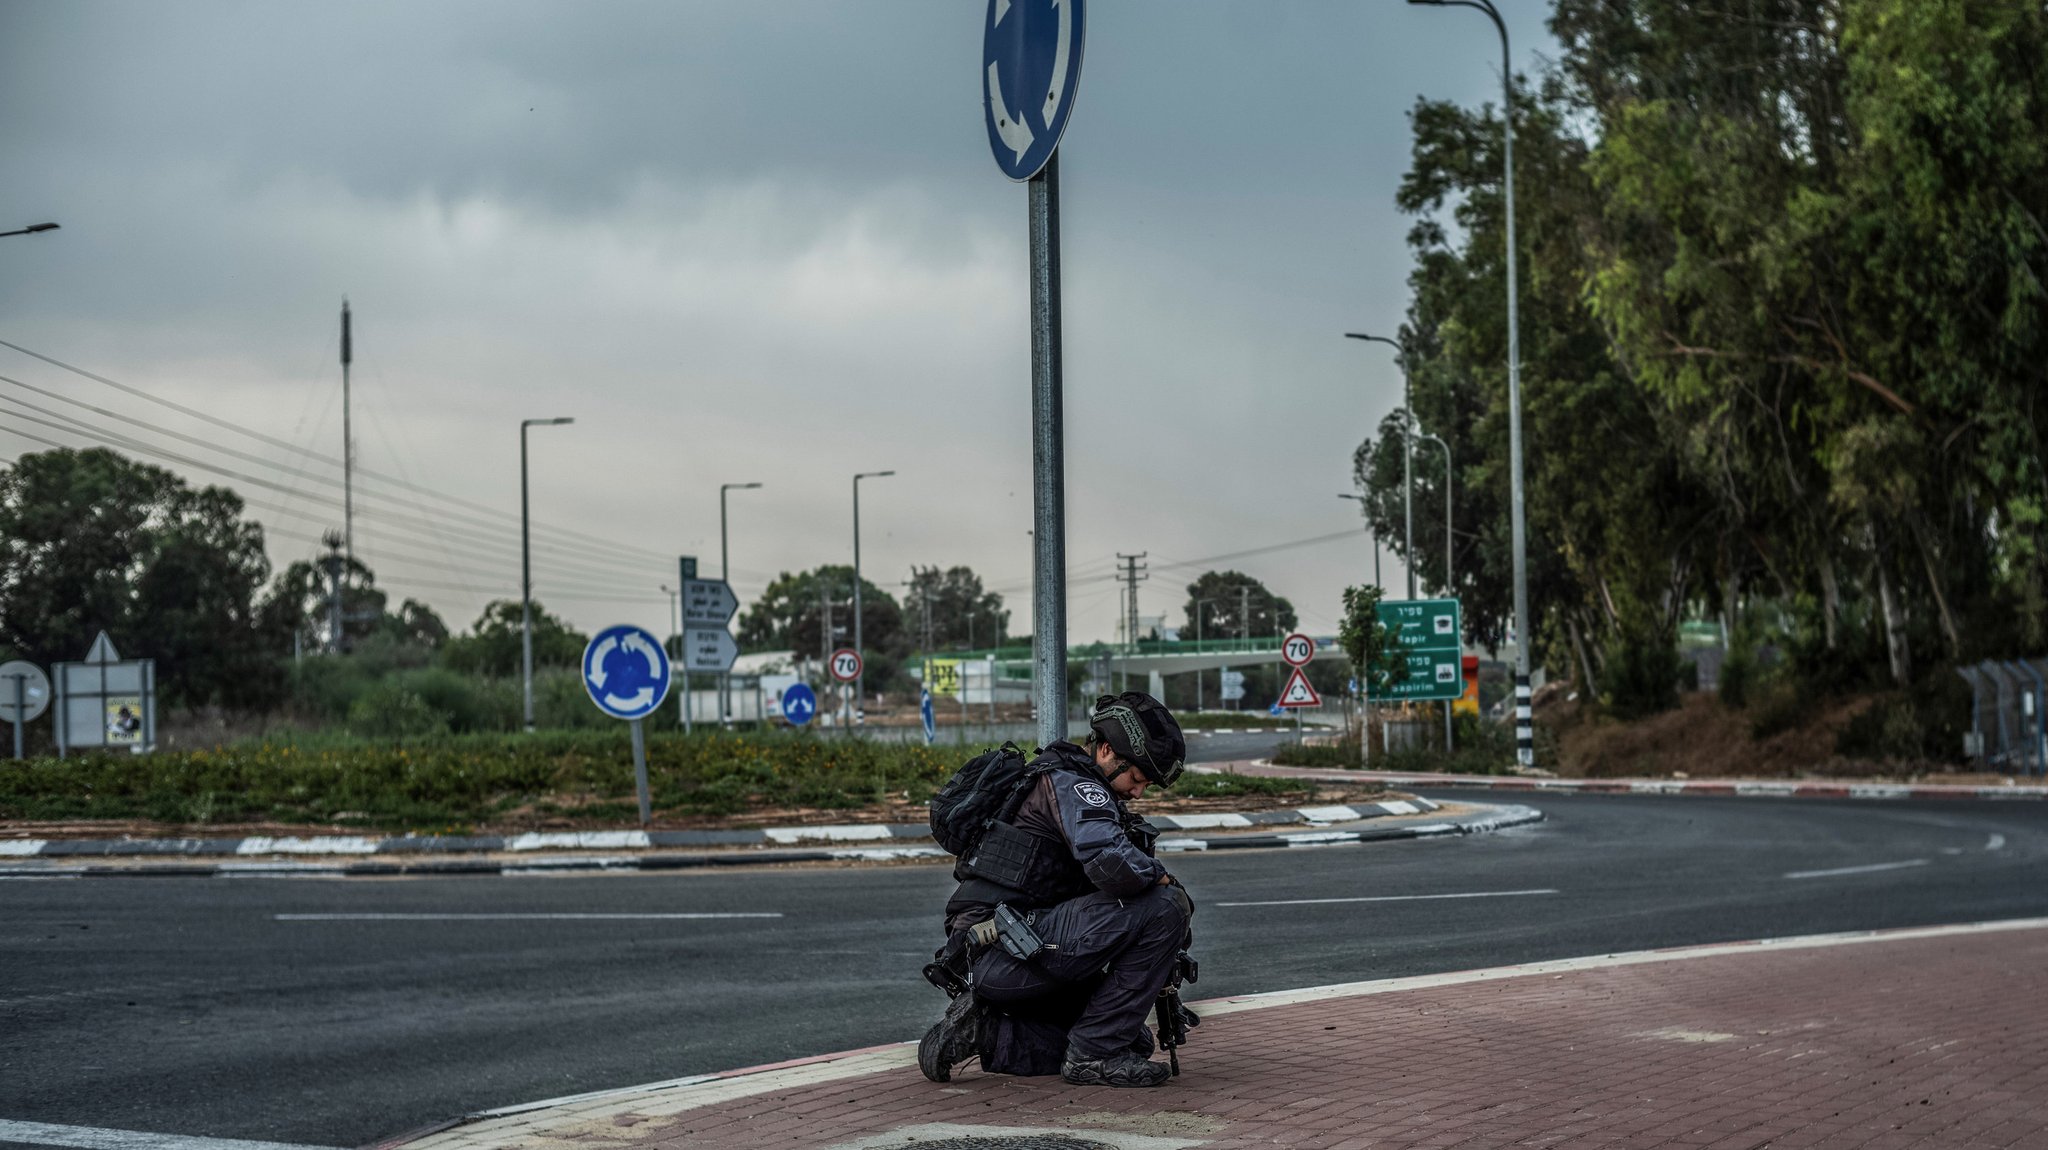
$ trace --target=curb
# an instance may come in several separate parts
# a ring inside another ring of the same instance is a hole
[[[1248,765],[1259,768],[1258,777],[1300,778],[1317,781],[1371,781],[1391,786],[1439,789],[1475,789],[1504,792],[1566,794],[1695,795],[1726,797],[1859,799],[1868,800],[1947,799],[2048,801],[2048,786],[1967,786],[1957,785],[1741,780],[1599,779],[1561,779],[1459,774],[1421,774],[1278,767],[1259,759]]]
[[[833,844],[931,840],[929,824],[858,824],[719,831],[610,831],[531,833],[508,836],[261,836],[215,839],[0,839],[0,858],[182,857],[219,856],[258,858],[269,856],[387,856],[520,853],[559,850],[648,850],[713,847],[792,847],[812,843]],[[1217,830],[1276,825],[1323,824],[1424,813],[1437,809],[1437,804],[1419,799],[1241,813],[1158,815],[1148,820],[1165,830]],[[374,873],[412,873],[388,868]],[[386,868],[421,864],[385,863]],[[810,854],[789,861],[813,861]]]
[[[542,1100],[470,1113],[374,1143],[364,1150],[393,1150],[408,1146],[429,1150],[563,1145],[562,1135],[612,1126],[614,1116],[668,1117],[720,1103],[915,1067],[917,1042],[900,1042]],[[1378,997],[1448,987],[1690,961],[2048,929],[2046,917],[1765,938],[1605,953],[1440,973],[1331,984],[1192,1001],[1204,1018],[1325,1001]],[[1064,1127],[1046,1132],[1071,1136],[1112,1132]]]
[[[344,862],[319,862],[270,859],[158,864],[0,865],[0,881],[90,878],[238,878],[275,877],[328,878],[434,876],[522,876],[584,872],[647,872],[721,867],[823,862],[937,860],[952,857],[936,845],[733,852],[541,857],[529,859],[364,860]],[[1487,832],[1542,821],[1543,812],[1527,807],[1505,805],[1435,823],[1337,831],[1306,831],[1284,834],[1162,838],[1156,846],[1160,853],[1207,852],[1236,849],[1311,848]],[[1350,810],[1355,808],[1310,808],[1314,810]]]

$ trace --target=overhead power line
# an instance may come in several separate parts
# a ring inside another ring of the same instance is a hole
[[[110,378],[0,338],[0,345],[98,383],[201,421],[337,468],[345,466],[341,459],[267,434]],[[359,474],[514,522],[518,516],[490,505],[447,494],[400,478],[358,467]],[[621,543],[588,533],[557,527],[550,530],[599,545],[671,561],[671,557],[650,549]]]

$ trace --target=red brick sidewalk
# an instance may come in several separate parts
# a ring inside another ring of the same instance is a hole
[[[1121,1091],[960,1071],[946,1087],[925,1082],[905,1046],[699,1084],[619,1094],[451,1129],[414,1147],[880,1147],[1030,1127],[1137,1150],[1207,1147],[1723,1147],[1735,1150],[1805,1147],[2048,1147],[2048,919],[2022,923],[1655,952],[1339,987],[1215,1003],[1183,1058],[1183,1077],[1158,1090]]]

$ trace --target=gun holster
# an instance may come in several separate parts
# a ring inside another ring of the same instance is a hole
[[[1044,941],[1034,930],[1028,918],[1012,909],[1005,903],[997,903],[991,918],[968,928],[967,932],[974,946],[984,948],[991,945],[998,945],[1008,954],[1019,961],[1028,961],[1040,953],[1058,949]]]

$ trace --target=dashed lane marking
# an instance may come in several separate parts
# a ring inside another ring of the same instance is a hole
[[[1466,892],[1387,896],[1372,896],[1236,902],[1221,902],[1212,905],[1224,907],[1290,906],[1322,904],[1395,902],[1552,895],[1560,893],[1557,889],[1547,888],[1509,891]]]
[[[2005,837],[2001,834],[1995,833],[1991,833],[1984,849],[1987,851],[1997,851],[2003,849],[2006,843]]]
[[[784,915],[779,912],[691,912],[649,913],[279,913],[272,916],[275,921],[397,921],[416,922],[439,921],[562,921],[780,919]]]
[[[328,1150],[332,1148],[269,1142],[179,1135],[51,1124],[0,1119],[0,1141],[45,1146],[75,1147],[87,1150]]]
[[[1924,866],[1930,861],[1924,858],[1893,862],[1817,870],[1788,872],[1782,877],[1793,880],[1830,877],[1880,872]]]

